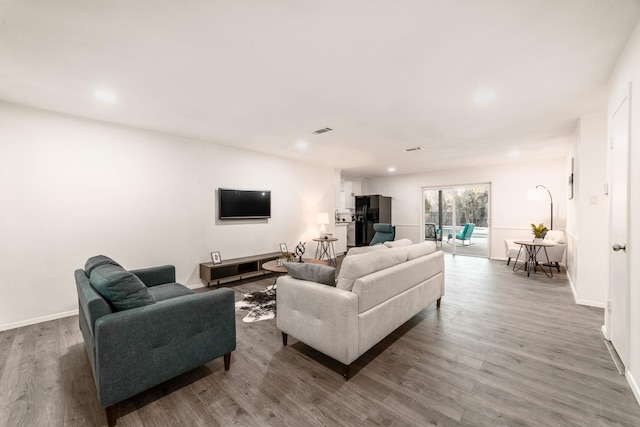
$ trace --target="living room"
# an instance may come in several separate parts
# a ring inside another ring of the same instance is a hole
[[[212,118],[197,111],[180,95],[182,80],[169,90],[176,104],[162,111],[149,111],[147,116],[133,114],[135,99],[104,107],[90,99],[80,104],[64,91],[64,82],[83,76],[71,74],[53,86],[45,68],[60,61],[70,68],[78,58],[39,51],[41,40],[30,39],[12,26],[22,17],[18,12],[4,20],[0,46],[9,52],[0,59],[4,83],[0,84],[0,197],[3,214],[0,223],[0,257],[5,276],[0,286],[0,331],[13,340],[18,329],[77,316],[78,306],[72,271],[83,266],[88,257],[99,254],[109,255],[130,269],[166,264],[175,265],[177,281],[195,289],[203,287],[197,264],[208,261],[212,251],[219,251],[223,259],[277,251],[279,243],[307,242],[307,250],[313,253],[312,239],[318,235],[317,213],[334,211],[340,200],[340,182],[347,177],[362,178],[362,194],[383,194],[393,197],[393,220],[400,238],[422,241],[419,214],[422,187],[482,182],[491,182],[491,220],[490,261],[503,266],[505,238],[529,238],[528,224],[549,221],[549,204],[527,201],[527,190],[541,184],[552,190],[554,205],[554,228],[564,230],[570,242],[563,268],[574,302],[603,312],[608,300],[608,200],[604,186],[608,181],[607,150],[608,122],[629,89],[637,100],[637,85],[627,88],[640,74],[640,35],[637,24],[640,11],[628,2],[619,3],[634,18],[626,39],[610,49],[619,52],[607,69],[602,71],[599,109],[572,112],[573,120],[559,125],[561,137],[550,136],[526,142],[530,150],[520,157],[503,149],[503,157],[492,154],[484,158],[481,147],[457,167],[451,159],[441,159],[446,168],[420,171],[415,164],[392,175],[383,170],[365,173],[366,164],[348,167],[337,161],[355,151],[362,151],[363,164],[367,156],[360,144],[336,148],[311,131],[330,125],[337,136],[343,132],[338,114],[328,117],[316,116],[296,125],[308,134],[307,148],[283,137],[281,146],[265,152],[260,134],[243,145],[231,146],[203,136],[202,127],[185,134],[174,122],[164,127],[151,126],[164,111],[184,112],[186,123],[194,117]],[[270,189],[273,207],[269,220],[225,221],[216,218],[217,188]],[[630,288],[627,381],[637,399],[639,395],[640,343],[635,333],[640,320],[639,255],[632,250],[640,240],[640,232],[630,220],[628,247]],[[631,168],[629,186],[629,218],[638,217],[640,176]],[[245,117],[253,119],[271,106],[263,100],[278,97],[274,88],[249,107]],[[66,12],[52,8],[41,16],[29,15],[35,24],[48,21],[55,30]],[[252,99],[245,93],[235,93],[221,109],[242,116],[243,100]],[[631,147],[638,145],[639,109],[630,109]],[[100,16],[85,17],[81,8],[65,11],[77,19],[100,20]],[[220,141],[236,132],[221,121],[218,136]],[[568,198],[567,180],[573,171],[575,197]],[[8,390],[1,390],[1,409],[8,411]],[[86,61],[105,65],[98,54],[87,53]],[[267,123],[257,122],[269,135],[278,132]],[[630,164],[636,164],[640,156],[634,148],[630,150]],[[280,343],[263,343],[256,332],[247,333],[268,348]],[[159,86],[141,90],[152,99]],[[123,88],[127,86],[127,70],[119,73]],[[48,65],[39,70],[35,66],[40,59]],[[19,52],[37,56],[22,60]],[[38,341],[38,335],[32,332],[26,339]],[[278,88],[288,76],[276,78]],[[486,121],[500,121],[490,113]],[[394,150],[407,149],[403,141]],[[130,406],[121,413],[135,414]],[[0,360],[6,364],[7,354],[0,354]],[[429,156],[428,142],[422,150]],[[314,375],[328,375],[320,369]],[[32,71],[26,74],[23,63]]]

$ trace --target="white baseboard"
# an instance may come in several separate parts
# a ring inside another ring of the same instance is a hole
[[[630,387],[638,403],[640,404],[640,389],[638,385],[630,371],[627,369],[625,373],[625,376]]]
[[[58,319],[73,316],[78,314],[78,309],[60,313],[59,313],[21,321],[17,322],[0,325],[0,332],[21,327],[35,324]],[[193,284],[186,287],[191,289],[195,289],[204,287],[205,286],[201,283],[197,284]]]
[[[567,277],[573,296],[575,304],[589,306],[599,308],[605,308],[605,303],[601,301],[594,301],[582,299],[579,299],[571,276],[567,269]]]
[[[70,311],[49,315],[17,322],[0,325],[0,331],[3,331],[21,327],[53,320],[78,315],[78,309]]]
[[[586,300],[578,299],[577,301],[576,299],[576,304],[581,305],[605,309],[605,305],[603,302]],[[574,297],[575,299],[575,294]]]
[[[570,274],[568,270],[567,271],[567,278],[573,295],[574,301],[577,305],[578,302],[577,293],[572,279]]]

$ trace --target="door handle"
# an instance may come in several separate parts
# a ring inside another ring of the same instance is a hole
[[[626,245],[621,245],[616,243],[612,245],[612,247],[613,251],[617,251],[616,252],[621,250],[626,252]]]

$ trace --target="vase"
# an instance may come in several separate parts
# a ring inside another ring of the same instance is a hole
[[[537,243],[543,243],[544,239],[542,238],[535,238],[533,239],[533,243],[539,244]]]

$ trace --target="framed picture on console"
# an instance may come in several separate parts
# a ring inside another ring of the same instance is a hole
[[[280,243],[280,250],[283,254],[288,252],[287,246],[286,243]]]
[[[211,252],[211,254],[212,264],[217,265],[217,264],[221,264],[222,262],[221,256],[219,251],[214,251],[216,252]]]

